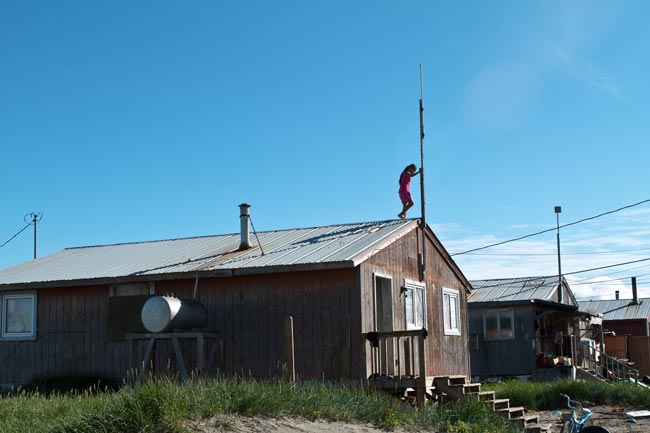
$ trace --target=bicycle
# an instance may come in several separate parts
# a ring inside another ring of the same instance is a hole
[[[610,433],[608,430],[600,426],[586,426],[585,424],[591,415],[591,411],[588,409],[583,407],[582,403],[577,401],[571,400],[569,396],[565,394],[560,394],[560,396],[567,399],[567,405],[571,411],[569,419],[564,422],[560,433]],[[577,412],[579,410],[582,414],[579,416]]]

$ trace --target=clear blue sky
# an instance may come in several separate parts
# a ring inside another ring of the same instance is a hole
[[[0,244],[24,227],[23,215],[33,211],[45,213],[39,228],[39,256],[67,247],[238,232],[238,203],[251,202],[253,221],[258,231],[395,218],[400,209],[396,181],[405,164],[419,161],[419,64],[424,70],[427,217],[451,253],[555,226],[554,205],[562,205],[561,222],[569,222],[650,198],[649,154],[650,122],[650,2],[642,1],[231,1],[81,1],[31,2],[7,0],[0,2],[0,115],[1,183]],[[573,263],[570,254],[650,248],[650,205],[645,205],[565,231],[566,272],[627,260],[630,254],[577,255]],[[489,251],[514,256],[457,256],[458,262],[469,278],[492,278],[556,273],[554,233]],[[30,229],[0,249],[0,269],[25,261],[33,255]],[[549,253],[543,261],[526,262],[520,254]],[[650,257],[650,249],[634,253],[633,259]],[[608,278],[650,272],[650,267]],[[419,199],[409,216],[419,217]]]

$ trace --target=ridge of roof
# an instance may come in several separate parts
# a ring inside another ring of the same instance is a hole
[[[158,239],[142,241],[121,242],[105,244],[87,245],[62,248],[64,250],[69,250],[98,248],[127,245],[131,245],[157,243],[187,240],[216,238],[234,236],[240,236],[239,232],[234,233],[220,234],[205,235],[189,236],[176,238]],[[257,231],[258,234],[286,232],[301,230],[310,230],[344,226],[353,226],[365,224],[382,224],[401,221],[416,221],[418,218],[408,218],[404,220],[393,219],[373,221],[363,221],[352,223],[345,223],[321,225],[279,229],[271,230]]]

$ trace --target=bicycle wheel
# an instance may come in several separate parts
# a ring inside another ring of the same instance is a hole
[[[610,433],[608,430],[603,427],[599,426],[585,426],[581,431],[581,433]]]
[[[568,420],[564,422],[560,431],[560,433],[571,433],[571,421]]]

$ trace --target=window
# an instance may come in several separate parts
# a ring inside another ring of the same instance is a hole
[[[405,309],[406,325],[407,329],[423,329],[426,322],[425,317],[426,306],[425,301],[425,285],[421,283],[407,279],[405,282]]]
[[[0,294],[1,307],[0,312],[0,337],[3,339],[34,339],[36,336],[36,294]]]
[[[484,311],[484,338],[487,340],[495,340],[514,339],[514,318],[512,309],[504,309],[502,310],[488,310]]]
[[[443,305],[444,327],[444,335],[461,335],[460,325],[459,290],[443,288]]]

